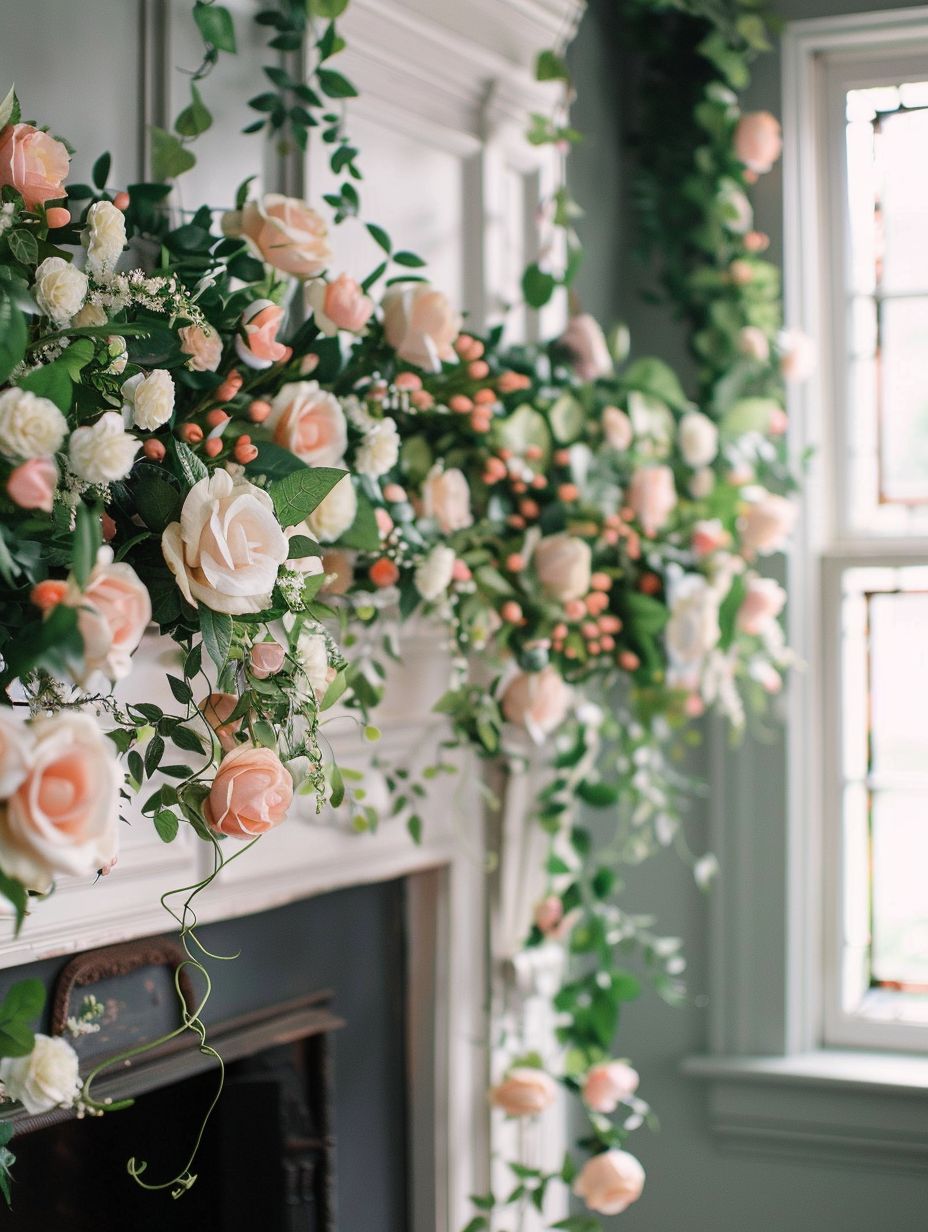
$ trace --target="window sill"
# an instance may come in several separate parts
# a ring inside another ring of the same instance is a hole
[[[767,1154],[845,1164],[865,1164],[895,1170],[928,1173],[928,1058],[836,1050],[814,1052],[786,1057],[738,1057],[698,1056],[685,1059],[683,1073],[707,1081],[709,1118],[714,1135],[723,1148],[741,1153]]]

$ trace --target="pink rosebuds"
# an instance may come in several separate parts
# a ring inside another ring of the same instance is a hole
[[[68,209],[58,206],[49,208],[46,212],[46,221],[49,228],[53,230],[67,226],[71,220],[71,215]]]
[[[161,462],[164,458],[166,454],[166,449],[163,443],[157,439],[149,438],[143,443],[143,453],[150,461],[157,462]]]
[[[500,616],[504,622],[515,625],[521,623],[523,616],[522,607],[514,600],[508,600],[502,604],[500,611]]]
[[[121,190],[114,195],[113,203],[116,208],[123,212],[129,207],[130,201],[130,195],[126,190]]]
[[[249,405],[248,412],[248,416],[251,422],[258,424],[262,423],[267,419],[271,412],[271,404],[265,400],[255,399]]]
[[[229,401],[236,396],[243,384],[243,378],[237,371],[233,370],[227,376],[217,389],[214,396],[220,401],[225,402]]]

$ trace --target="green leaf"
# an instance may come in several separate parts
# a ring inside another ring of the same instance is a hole
[[[537,263],[530,263],[526,267],[521,280],[522,292],[528,305],[533,308],[538,309],[544,306],[551,298],[557,285],[557,279],[547,271],[543,271]]]
[[[187,704],[191,702],[193,697],[192,691],[187,683],[174,676],[168,675],[167,680],[172,693],[176,700],[182,704]]]
[[[315,510],[324,498],[347,473],[343,470],[327,467],[302,467],[271,484],[270,491],[279,522],[285,528],[300,523]]]
[[[28,895],[24,886],[18,881],[9,877],[0,870],[0,892],[14,907],[16,916],[15,931],[18,934],[25,917],[28,900]]]
[[[15,1155],[5,1146],[1,1146],[0,1151],[0,1190],[9,1208],[12,1204],[11,1184],[12,1178],[11,1170],[16,1159]],[[9,1130],[12,1134],[12,1126]]]
[[[171,810],[163,809],[156,813],[153,820],[156,831],[160,839],[166,843],[172,842],[177,835],[179,828],[179,817]]]
[[[210,658],[216,666],[221,671],[227,661],[232,638],[232,620],[228,614],[215,611],[201,604],[199,610],[200,627],[204,645]]]
[[[212,115],[203,102],[201,95],[195,83],[191,81],[191,103],[179,113],[175,121],[175,130],[181,135],[187,137],[195,137],[206,131],[211,127],[213,120]]]
[[[15,86],[11,86],[8,92],[0,103],[0,130],[8,124],[16,124],[18,117],[14,117],[14,109],[19,110],[15,92]]]
[[[340,545],[363,551],[377,551],[380,546],[380,532],[377,525],[374,507],[371,503],[363,494],[359,494],[357,501],[357,511],[354,523],[338,540]]]
[[[423,824],[420,816],[415,814],[409,817],[407,821],[407,829],[413,842],[417,845],[421,844]]]
[[[153,178],[160,181],[174,179],[191,169],[197,163],[194,154],[184,146],[178,137],[156,126],[149,126],[151,141],[151,173]]]
[[[411,251],[397,251],[393,256],[393,261],[398,264],[406,267],[417,268],[425,267],[426,261]]]
[[[582,801],[595,807],[606,807],[616,804],[619,798],[619,791],[617,787],[601,782],[591,782],[583,781],[576,787],[577,794]]]
[[[645,357],[634,362],[623,373],[623,381],[628,387],[635,389],[659,399],[676,409],[683,411],[690,409],[690,404],[674,371],[664,362],[655,358]]]
[[[98,552],[102,542],[99,510],[92,510],[81,502],[77,507],[75,527],[72,545],[72,571],[78,586],[83,590],[95,565]]]
[[[183,501],[182,494],[163,468],[142,464],[133,475],[134,505],[145,524],[153,533],[160,534],[172,522],[178,520]]]
[[[347,8],[349,0],[306,0],[310,16],[331,20],[341,16]]]
[[[347,689],[348,682],[346,672],[343,670],[338,672],[327,688],[319,707],[322,712],[330,708],[337,702]]]
[[[193,16],[203,40],[218,50],[234,54],[237,50],[233,19],[228,9],[220,5],[203,3],[198,1],[193,8]]]
[[[329,768],[328,775],[331,789],[330,802],[333,808],[337,808],[342,804],[345,794],[345,785],[343,776],[337,764],[333,762]]]
[[[5,382],[13,370],[23,359],[27,342],[27,329],[24,315],[9,296],[0,289],[0,382]]]
[[[92,180],[94,185],[101,191],[105,189],[111,168],[111,156],[109,152],[105,152],[97,158],[93,165],[92,172]]]
[[[46,619],[32,623],[19,633],[13,641],[6,644],[4,651],[7,657],[7,669],[3,676],[5,682],[20,677],[32,668],[40,664],[45,667],[54,675],[67,675],[70,667],[83,659],[83,642],[77,627],[77,611],[67,604],[58,604]]]
[[[202,460],[183,442],[171,437],[170,444],[178,463],[185,481],[191,486],[208,477],[208,471]]]
[[[16,982],[11,986],[0,1006],[0,1022],[5,1022],[12,1017],[35,1021],[41,1013],[45,1003],[45,988],[41,981],[33,978]]]
[[[316,79],[323,94],[331,98],[348,98],[357,96],[357,91],[353,84],[339,72],[330,69],[318,68],[316,75]]]
[[[21,379],[19,387],[51,401],[63,412],[68,412],[72,399],[72,381],[67,364],[59,360],[34,370]]]
[[[566,64],[563,59],[551,50],[545,50],[538,54],[535,69],[535,76],[538,81],[569,80],[569,76]]]
[[[367,229],[369,233],[382,250],[389,254],[392,249],[392,242],[386,231],[381,227],[375,224],[367,224]]]
[[[26,228],[18,228],[11,231],[7,238],[12,255],[18,261],[25,265],[33,266],[38,262],[38,245],[35,235]]]
[[[554,437],[558,443],[565,444],[575,441],[582,433],[586,417],[583,407],[578,399],[569,394],[564,394],[553,403],[548,412],[549,419]]]
[[[150,741],[145,751],[144,760],[144,765],[147,777],[151,778],[159,766],[165,750],[165,743],[161,736],[155,734]]]

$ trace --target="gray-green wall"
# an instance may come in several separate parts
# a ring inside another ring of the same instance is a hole
[[[928,1225],[928,1178],[894,1171],[722,1153],[709,1130],[705,1086],[679,1073],[682,1057],[708,1051],[708,903],[672,852],[629,874],[625,906],[658,913],[662,933],[684,937],[689,963],[690,1006],[675,1011],[650,995],[628,1008],[622,1023],[619,1052],[632,1057],[642,1074],[641,1094],[650,1101],[661,1119],[660,1133],[637,1132],[630,1145],[648,1170],[648,1184],[639,1204],[607,1224],[631,1232],[900,1232],[923,1232]],[[656,354],[677,364],[685,361],[680,331],[665,311],[641,304],[638,293],[643,274],[631,255],[631,228],[626,200],[627,158],[621,148],[622,120],[633,100],[621,70],[622,34],[614,0],[592,0],[570,55],[579,93],[575,115],[587,137],[571,159],[572,189],[586,211],[580,226],[589,257],[577,286],[583,305],[605,324],[620,318],[629,322],[635,354]],[[742,818],[745,825],[767,825],[783,814],[783,743],[764,749],[757,762],[762,780],[752,785],[753,811]],[[757,224],[771,235],[771,259],[779,260],[782,249],[781,174],[779,167],[761,181],[754,195]],[[777,0],[774,6],[785,21],[910,6],[900,1],[887,6],[852,0]],[[781,112],[779,56],[770,54],[758,62],[746,107]],[[689,831],[697,851],[707,845],[705,813],[695,810]]]

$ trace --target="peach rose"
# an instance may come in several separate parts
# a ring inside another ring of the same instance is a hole
[[[513,1067],[500,1083],[491,1088],[489,1095],[492,1106],[500,1109],[509,1117],[529,1117],[539,1115],[554,1103],[558,1088],[553,1079],[542,1070],[527,1066]]]
[[[181,328],[178,332],[182,352],[188,356],[187,367],[192,370],[201,372],[214,371],[218,368],[222,355],[222,340],[220,335],[211,324],[207,323],[203,325],[194,324]]]
[[[284,315],[284,309],[267,299],[259,299],[249,306],[241,316],[241,331],[235,335],[235,348],[240,359],[251,369],[263,370],[287,358],[291,352],[289,348],[277,341],[277,333]]]
[[[293,796],[292,779],[276,753],[267,748],[243,744],[228,752],[220,764],[203,808],[205,819],[211,828],[230,837],[251,839],[277,826],[286,818]]]
[[[422,511],[426,517],[434,519],[443,533],[448,534],[473,526],[470,498],[470,490],[464,473],[457,468],[442,469],[441,465],[436,465],[430,471],[423,484],[422,497]]]
[[[691,538],[691,546],[697,557],[701,559],[727,545],[730,537],[719,519],[697,521],[694,525]]]
[[[240,699],[236,695],[222,692],[212,692],[199,703],[199,708],[212,729],[222,749],[227,753],[238,747],[240,743],[237,738],[242,729],[244,718],[240,717],[236,720],[230,722],[230,718],[237,707]]]
[[[743,509],[740,522],[743,553],[750,556],[755,554],[766,555],[779,551],[784,545],[795,523],[798,512],[796,506],[786,498],[761,489],[760,494]]]
[[[38,509],[47,513],[51,512],[58,479],[58,471],[54,459],[49,457],[38,457],[30,459],[16,467],[11,473],[7,482],[7,492],[11,500],[20,507],[26,509]]]
[[[583,1167],[573,1186],[573,1192],[584,1201],[588,1209],[604,1215],[615,1215],[622,1212],[641,1196],[645,1179],[644,1169],[638,1160],[629,1153],[615,1148],[592,1157]]]
[[[632,476],[626,495],[626,500],[647,535],[653,535],[665,526],[677,502],[677,497],[672,470],[666,466],[652,466],[639,469]]]
[[[285,648],[279,643],[275,641],[258,643],[252,647],[249,663],[252,674],[259,679],[265,679],[278,673],[283,666],[285,659]]]
[[[137,648],[152,617],[150,594],[131,566],[124,562],[114,563],[110,560],[103,560],[93,568],[83,592],[74,591],[66,601],[78,610],[78,629],[84,642],[84,681],[95,671],[101,671],[112,681],[124,679],[131,672],[131,656]]]
[[[745,594],[737,614],[737,625],[740,630],[750,635],[761,636],[783,609],[786,601],[786,591],[774,579],[763,577],[751,577],[747,584]]]
[[[356,280],[344,273],[329,283],[319,280],[306,285],[306,302],[312,310],[316,325],[326,336],[333,336],[340,330],[360,334],[364,329],[374,310],[374,303],[364,292]]]
[[[739,121],[734,134],[734,149],[736,156],[749,170],[759,174],[768,173],[779,157],[782,149],[782,137],[780,123],[773,115],[765,111],[744,114]]]
[[[179,522],[171,523],[162,534],[163,555],[186,601],[195,608],[198,604],[233,615],[260,612],[269,606],[279,567],[288,558],[288,540],[276,517],[270,495],[244,479],[235,482],[224,469],[196,482],[186,497]]]
[[[765,331],[756,326],[744,326],[739,331],[737,344],[739,352],[746,357],[759,362],[765,362],[769,359],[770,349],[769,340]]]
[[[619,1103],[624,1102],[636,1092],[639,1082],[639,1076],[636,1070],[623,1061],[607,1061],[593,1066],[587,1073],[582,1090],[582,1097],[588,1108],[595,1112],[606,1114],[614,1112]]]
[[[273,193],[265,195],[261,201],[249,201],[238,215],[227,216],[223,225],[227,233],[244,236],[263,261],[275,268],[301,279],[315,277],[325,269],[332,255],[327,240],[327,227],[322,217],[301,200]]]
[[[16,878],[29,888],[45,893],[59,874],[86,875],[109,863],[116,855],[118,840],[119,794],[123,779],[117,763],[115,746],[104,735],[95,720],[86,714],[67,712],[34,720],[28,730],[29,749],[27,774],[0,811],[0,864],[7,875]]]
[[[537,740],[554,730],[561,724],[569,708],[572,698],[572,692],[555,667],[549,664],[539,672],[521,672],[513,678],[504,691],[502,699],[502,709],[504,716],[509,722],[524,727]]]
[[[446,296],[426,283],[397,284],[389,290],[383,299],[383,322],[386,341],[396,352],[399,358],[424,369],[439,371],[442,361],[451,362],[457,357],[452,344],[461,330],[462,316],[452,308]]]
[[[42,203],[65,196],[64,182],[69,170],[69,155],[63,143],[28,124],[18,123],[4,128],[0,133],[0,187],[9,185],[21,193],[27,209],[33,210]]]
[[[593,316],[585,312],[572,316],[566,329],[558,341],[560,346],[570,353],[572,366],[577,377],[582,381],[590,381],[610,375],[615,368],[603,331]]]
[[[563,603],[584,597],[590,589],[591,581],[592,555],[590,546],[583,540],[565,533],[560,533],[541,538],[535,549],[533,559],[535,570],[542,587],[549,596]]]
[[[341,462],[347,447],[347,422],[338,398],[324,391],[315,380],[286,383],[273,400],[266,424],[273,432],[275,442],[288,449],[309,466],[334,466]]]

